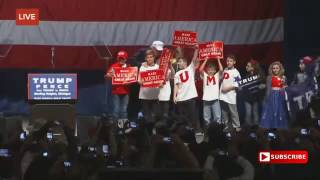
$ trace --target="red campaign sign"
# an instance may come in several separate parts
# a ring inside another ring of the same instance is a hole
[[[211,59],[209,58],[219,59],[217,58],[223,59],[223,42],[221,41],[215,41],[213,42],[209,42],[201,44],[199,44],[199,58],[200,60],[204,60],[206,58]]]
[[[172,54],[170,50],[166,48],[163,49],[165,50],[163,50],[160,58],[159,69],[163,70],[165,73],[163,74],[167,74],[166,73],[168,69],[169,64],[172,57]]]
[[[142,81],[142,87],[156,88],[160,86],[163,82],[165,78],[164,75],[164,71],[161,69],[156,69],[158,70],[153,70],[140,72],[140,76]]]
[[[178,46],[195,46],[193,45],[197,44],[197,34],[196,32],[188,31],[175,31],[174,34],[173,41],[173,45]]]
[[[128,67],[124,68],[118,67],[113,67],[114,75],[112,78],[112,84],[115,85],[121,85],[128,84],[132,83],[137,82],[138,67]]]

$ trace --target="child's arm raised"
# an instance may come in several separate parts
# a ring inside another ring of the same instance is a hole
[[[179,45],[176,49],[175,59],[176,58],[177,59],[182,58],[184,53],[183,54],[183,50]]]
[[[204,71],[204,69],[208,60],[208,58],[205,58],[204,62],[202,63],[199,69],[199,72],[202,74]]]
[[[199,45],[197,44],[192,48],[194,48],[194,52],[192,60],[191,64],[192,63],[194,63],[194,68],[197,69],[199,65],[198,57],[199,49]]]
[[[221,61],[221,59],[219,58],[217,59],[218,63],[219,73],[222,73],[223,71],[223,67]]]

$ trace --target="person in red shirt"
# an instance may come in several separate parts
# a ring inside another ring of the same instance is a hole
[[[112,115],[115,120],[122,119],[127,119],[127,109],[129,98],[128,93],[129,95],[129,89],[128,85],[112,85],[112,96],[113,110]],[[117,61],[113,64],[110,67],[107,71],[105,78],[111,78],[114,76],[114,72],[113,68],[117,67],[124,68],[125,68],[130,66],[126,63],[128,58],[128,53],[122,50],[117,53]]]

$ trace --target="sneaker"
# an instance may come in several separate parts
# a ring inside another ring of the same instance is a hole
[[[128,119],[124,118],[123,119],[119,119],[117,120],[118,128],[122,128],[121,129],[125,128],[125,125],[129,122]]]
[[[223,132],[230,132],[230,129],[227,125],[223,130]]]
[[[127,134],[129,134],[132,130],[132,128],[128,128],[126,129],[125,129],[124,133]]]
[[[196,143],[199,144],[203,142],[204,140],[204,133],[200,132],[199,132],[195,133],[195,135]]]

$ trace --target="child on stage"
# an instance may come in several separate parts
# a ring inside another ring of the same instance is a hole
[[[285,99],[285,93],[284,89],[286,86],[286,80],[284,74],[284,69],[282,65],[279,61],[277,61],[272,63],[269,67],[269,75],[267,79],[267,93],[262,114],[260,125],[263,128],[269,129],[282,128],[287,128],[288,126],[287,111]]]
[[[129,90],[130,92],[128,85],[112,85],[112,96],[113,110],[112,115],[114,120],[123,119],[127,119],[127,109],[129,98]],[[128,54],[127,52],[122,50],[117,53],[117,62],[111,65],[111,66],[108,70],[105,76],[105,78],[109,78],[111,79],[114,75],[114,68],[125,68],[130,66],[131,65],[127,64]]]
[[[219,68],[218,72],[216,66],[212,61],[208,63],[208,59],[205,59],[199,69],[201,76],[203,80],[203,98],[202,96],[203,104],[203,114],[205,123],[205,127],[209,125],[210,123],[214,121],[214,122],[221,123],[221,111],[219,99],[219,81],[223,71],[223,68],[219,58],[218,60],[217,60]]]
[[[242,79],[241,78],[239,71],[235,68],[236,61],[236,57],[230,54],[227,58],[227,66],[223,72],[223,79],[221,84],[220,93],[220,101],[222,112],[222,118],[227,130],[231,131],[234,127],[236,131],[240,131],[241,130],[240,126],[240,122],[238,113],[236,100],[237,92],[238,91],[236,91],[239,86],[238,82]]]
[[[198,65],[197,56],[198,58],[198,45],[197,45],[193,48],[195,48],[193,57],[191,62],[188,66],[188,62],[186,58],[182,57],[179,58],[177,62],[178,66],[180,70],[175,74],[174,81],[174,90],[173,101],[177,104],[178,114],[184,116],[188,119],[192,126],[195,130],[199,130],[200,126],[199,119],[196,118],[196,97],[199,97],[198,96],[195,84],[195,72]]]

